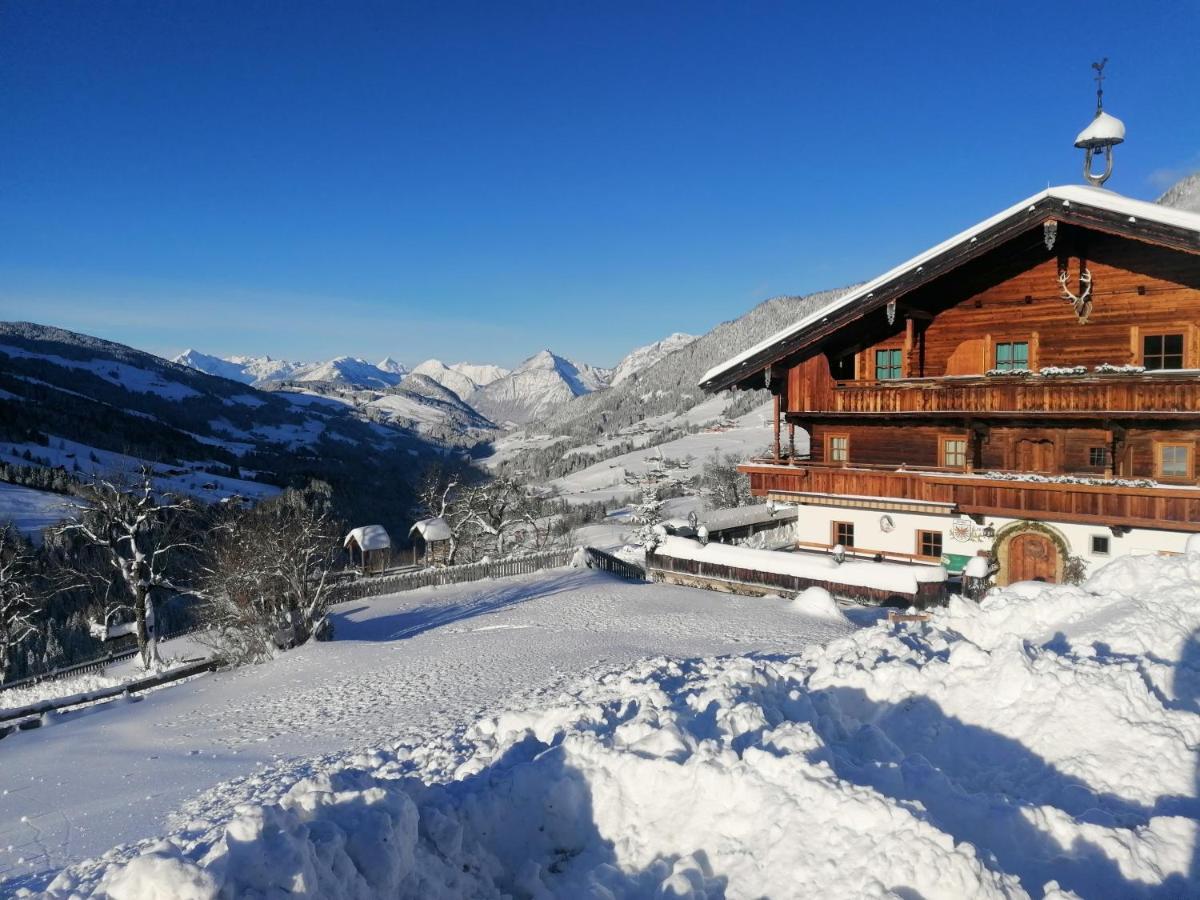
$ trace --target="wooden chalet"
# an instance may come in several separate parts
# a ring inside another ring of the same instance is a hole
[[[1197,446],[1200,441],[1200,215],[1133,200],[1100,188],[1091,184],[1047,189],[919,255],[705,374],[705,390],[770,388],[776,410],[773,452],[743,464],[755,496],[800,505],[801,545],[822,549],[840,545],[887,558],[947,563],[952,572],[974,555],[991,555],[1001,584],[1022,580],[1059,581],[1082,567],[1127,552],[1182,551],[1188,534],[1200,531]],[[796,428],[808,433],[807,449],[796,450]]]

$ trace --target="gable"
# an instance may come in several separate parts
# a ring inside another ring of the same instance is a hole
[[[827,307],[707,372],[700,385],[710,392],[730,387],[762,387],[764,369],[768,376],[814,353],[821,343],[877,310],[884,310],[890,301],[917,303],[918,292],[931,285],[946,284],[946,276],[981,279],[995,283],[996,275],[987,272],[1039,261],[1028,257],[1044,239],[1043,225],[1052,221],[1064,237],[1118,237],[1141,248],[1160,248],[1184,255],[1193,267],[1200,265],[1193,254],[1200,254],[1200,215],[1172,210],[1089,187],[1052,188],[1003,212],[933,248],[859,288]],[[1052,251],[1045,248],[1043,259],[1049,258]],[[1140,250],[1129,254],[1153,256]],[[1084,245],[1089,248],[1094,240],[1085,240]],[[1056,252],[1063,252],[1056,239]]]

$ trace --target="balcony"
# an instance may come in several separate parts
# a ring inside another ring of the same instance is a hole
[[[1162,419],[1181,418],[1200,414],[1200,373],[1162,373],[1069,375],[1065,376],[975,376],[909,379],[890,381],[827,381],[823,390],[817,385],[794,394],[797,399],[788,413],[857,416],[885,415],[911,417],[1006,417],[1061,419]]]
[[[984,515],[1114,526],[1200,531],[1200,488],[1179,486],[1128,486],[1111,483],[1079,484],[996,479],[976,474],[936,469],[903,469],[862,466],[845,467],[798,461],[793,464],[756,460],[739,467],[750,476],[752,494],[791,503],[850,506],[946,514]]]

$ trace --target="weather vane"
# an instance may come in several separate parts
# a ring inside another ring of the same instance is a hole
[[[1108,61],[1107,56],[1099,62],[1092,62],[1092,68],[1096,70],[1095,80],[1097,85],[1097,113],[1101,112],[1103,108],[1103,103],[1102,99],[1103,91],[1102,83],[1104,79],[1104,75],[1103,70]]]
[[[1075,142],[1076,147],[1085,150],[1084,175],[1087,182],[1097,187],[1103,185],[1112,173],[1112,148],[1124,140],[1125,128],[1122,122],[1104,111],[1102,106],[1104,69],[1108,61],[1107,57],[1100,61],[1091,63],[1095,73],[1097,100],[1096,110],[1092,121],[1078,136]],[[1102,153],[1105,163],[1104,172],[1092,172],[1093,158]]]

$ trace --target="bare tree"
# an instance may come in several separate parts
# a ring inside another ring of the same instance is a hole
[[[311,636],[322,632],[328,594],[328,576],[340,548],[340,526],[332,519],[329,486],[315,482],[303,491],[292,489],[253,508],[230,510],[223,521],[210,532],[202,598],[204,619],[212,628],[211,636],[218,649],[232,662],[262,661],[277,650],[304,643]]]
[[[727,454],[722,458],[715,450],[711,457],[705,461],[701,478],[701,488],[711,507],[716,509],[733,508],[749,504],[752,499],[748,477],[737,469],[739,457],[733,454]]]
[[[436,464],[427,469],[423,475],[417,490],[417,515],[423,518],[441,518],[446,522],[451,534],[447,563],[455,564],[468,522],[461,496],[464,480],[462,473]]]
[[[35,586],[36,572],[36,560],[31,546],[11,524],[0,525],[0,681],[7,677],[15,651],[27,639],[36,633],[40,597]]]
[[[113,634],[111,617],[131,608],[134,615],[135,632],[143,666],[149,669],[159,664],[155,624],[157,595],[165,591],[179,594],[183,589],[170,578],[172,556],[179,551],[196,548],[186,531],[193,505],[168,495],[156,496],[149,467],[143,467],[136,478],[129,480],[96,478],[80,492],[86,507],[79,512],[75,520],[61,527],[59,533],[79,535],[98,550],[114,575],[106,580],[106,597],[117,591],[117,606],[107,603],[103,631],[106,636]]]
[[[459,514],[476,541],[485,552],[492,552],[498,556],[504,556],[510,549],[507,542],[510,532],[523,522],[526,526],[535,520],[527,487],[512,477],[502,476],[469,487],[463,491],[460,500],[463,507]]]

